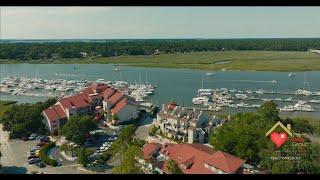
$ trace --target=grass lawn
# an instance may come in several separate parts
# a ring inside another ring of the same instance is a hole
[[[211,52],[202,52],[180,53],[153,55],[107,57],[103,57],[90,60],[88,59],[66,59],[57,61],[39,62],[42,63],[100,63],[104,64],[108,63],[126,65],[132,66],[149,67],[178,68],[195,69],[210,70],[212,62],[215,70],[219,70],[223,69],[230,70],[277,71],[305,71],[320,70],[320,55],[315,53],[307,52],[285,51],[213,51]]]

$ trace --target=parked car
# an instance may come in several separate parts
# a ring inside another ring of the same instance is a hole
[[[112,142],[116,140],[117,138],[117,136],[110,136],[112,137],[108,138],[109,139],[107,140]]]
[[[37,146],[41,147],[47,143],[48,142],[40,142],[36,144],[38,145]]]
[[[40,135],[35,139],[38,140],[39,140],[44,137],[46,137],[48,136]]]
[[[30,164],[34,164],[41,161],[39,158],[32,158],[34,159],[29,159],[28,162]]]
[[[50,138],[46,136],[45,137],[41,137],[40,140],[40,142],[50,142]]]
[[[30,139],[27,137],[22,137],[23,142],[24,141],[28,141]]]
[[[36,151],[35,152],[41,149],[41,147],[34,147],[32,150]]]
[[[47,166],[41,161],[37,163],[36,162],[36,166],[38,166],[39,168],[43,168]]]
[[[27,156],[28,161],[29,160],[32,159],[39,158],[39,156],[34,155],[31,155]]]
[[[93,146],[93,143],[91,142],[85,142],[83,146],[85,147],[89,147]]]
[[[31,140],[35,140],[37,138],[37,134],[31,134],[28,139]]]

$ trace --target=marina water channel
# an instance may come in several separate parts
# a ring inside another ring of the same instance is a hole
[[[130,83],[146,83],[154,85],[157,87],[154,95],[147,100],[159,106],[172,100],[182,106],[193,107],[204,107],[192,104],[192,99],[200,88],[211,89],[216,89],[225,88],[244,92],[249,91],[255,92],[261,90],[268,92],[280,92],[283,94],[259,94],[256,100],[235,100],[235,103],[258,104],[262,104],[264,99],[282,99],[275,102],[281,107],[296,104],[293,102],[282,101],[289,98],[303,101],[320,100],[320,95],[304,96],[298,96],[294,94],[289,94],[295,92],[299,89],[304,89],[316,93],[320,92],[320,71],[300,72],[293,72],[294,76],[288,76],[289,72],[269,72],[247,71],[215,71],[213,75],[207,76],[205,71],[180,69],[151,68],[139,67],[119,66],[108,64],[0,64],[0,81],[9,76],[23,77],[28,78],[55,79],[96,81],[98,79],[104,79],[108,81],[115,81],[119,80],[126,81]],[[39,101],[44,101],[48,97],[36,97],[15,95],[4,93],[0,93],[0,100],[14,100],[20,103],[29,102],[31,103]],[[287,112],[281,112],[282,115],[289,116],[300,116],[316,118],[320,118],[320,103],[310,103],[315,112],[303,112],[299,111]],[[224,107],[222,113],[233,113],[241,111],[256,111],[256,108],[238,108]]]

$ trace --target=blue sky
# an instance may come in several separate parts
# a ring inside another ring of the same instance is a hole
[[[300,37],[320,37],[320,7],[1,7],[1,39],[78,39],[95,38],[100,39],[123,38],[268,38],[272,37],[277,38]]]

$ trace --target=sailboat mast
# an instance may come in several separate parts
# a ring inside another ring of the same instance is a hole
[[[203,89],[204,80],[204,76],[203,74],[202,80],[201,89]]]

